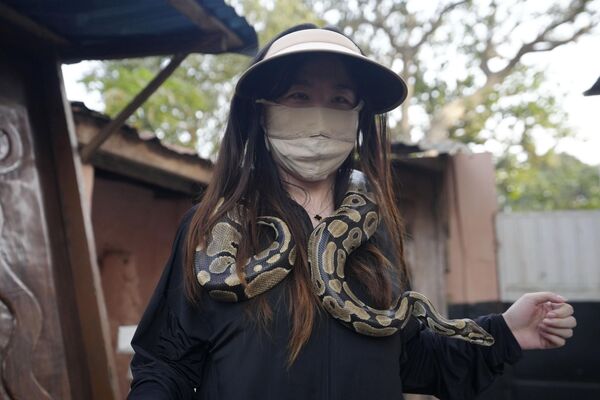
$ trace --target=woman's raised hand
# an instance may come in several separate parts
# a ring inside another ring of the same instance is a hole
[[[573,315],[574,309],[562,296],[549,292],[524,293],[503,315],[505,321],[523,350],[536,349],[546,349],[562,347],[568,338],[573,337],[573,329],[576,325],[576,320]]]

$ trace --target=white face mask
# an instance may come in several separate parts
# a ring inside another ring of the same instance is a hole
[[[338,169],[354,148],[358,127],[358,116],[363,104],[361,101],[355,108],[348,110],[342,110],[319,107],[291,107],[263,100],[256,101],[265,104],[265,126],[267,146],[271,150],[274,160],[287,171],[298,178],[308,181],[317,181],[322,180]]]

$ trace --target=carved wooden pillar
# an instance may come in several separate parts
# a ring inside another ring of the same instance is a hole
[[[64,95],[58,59],[42,47],[33,52],[4,46],[0,40],[0,399],[14,400],[59,399],[92,399],[111,400],[116,398],[116,378],[104,302],[97,265],[89,212],[83,194],[81,165],[77,151],[70,111]]]
[[[25,106],[4,98],[0,103],[0,352],[2,356],[0,392],[4,398],[31,399],[69,398],[69,390],[55,287],[50,263],[51,257],[48,236],[51,232],[45,222],[40,186],[32,144],[32,137]]]

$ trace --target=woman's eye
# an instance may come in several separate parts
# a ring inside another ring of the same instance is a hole
[[[308,100],[308,98],[309,98],[307,94],[302,92],[294,92],[287,95],[286,98],[292,100]]]
[[[334,102],[338,103],[347,104],[351,104],[350,100],[346,98],[341,96],[338,96],[334,98]]]
[[[335,108],[338,108],[349,109],[353,107],[354,103],[352,100],[344,96],[337,96],[332,99],[332,103]]]

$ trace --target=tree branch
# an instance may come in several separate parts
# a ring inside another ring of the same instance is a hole
[[[518,63],[525,54],[536,52],[548,51],[567,43],[571,42],[582,35],[592,30],[598,23],[597,18],[585,26],[579,29],[572,34],[565,38],[560,40],[553,40],[548,37],[560,26],[566,23],[573,23],[577,16],[581,13],[585,12],[585,5],[590,1],[586,0],[578,0],[573,3],[580,3],[575,6],[571,5],[567,14],[550,24],[533,40],[522,45],[517,52],[514,57],[509,60],[506,66],[502,69],[491,74],[496,75],[502,78],[506,77]]]
[[[595,23],[591,23],[579,29],[572,35],[569,38],[561,40],[549,40],[544,43],[536,43],[538,44],[547,46],[542,48],[534,46],[531,52],[540,52],[553,50],[555,48],[573,41],[575,40],[584,34],[589,33],[596,25]]]
[[[580,14],[585,11],[586,5],[592,1],[590,0],[574,0],[570,5],[567,12],[563,14],[561,13],[562,17],[553,22],[546,27],[537,37],[536,41],[542,40],[552,31],[562,25],[569,22],[573,22],[576,17]]]
[[[486,43],[486,48],[482,54],[482,59],[480,64],[481,70],[485,73],[487,78],[485,84],[476,90],[470,95],[452,100],[437,111],[432,118],[430,129],[427,136],[429,140],[434,142],[446,138],[450,127],[465,116],[469,104],[479,104],[490,90],[510,74],[525,54],[536,52],[548,51],[574,40],[593,29],[598,23],[598,15],[594,14],[590,23],[580,28],[564,39],[554,40],[550,38],[557,28],[567,23],[573,23],[577,16],[586,11],[585,6],[589,1],[582,0],[573,2],[567,13],[551,23],[533,40],[522,45],[514,56],[510,59],[505,67],[498,71],[491,72],[487,64],[495,51],[493,41],[489,34]]]
[[[492,73],[488,65],[489,60],[497,54],[495,49],[495,45],[493,42],[493,35],[489,34],[486,41],[486,46],[484,50],[481,54],[480,64],[480,68],[485,75],[489,77]]]
[[[437,12],[437,18],[429,22],[431,28],[424,32],[421,38],[416,45],[412,46],[414,48],[418,48],[424,44],[435,32],[438,28],[442,25],[443,19],[449,12],[461,5],[468,3],[468,0],[462,0],[464,1],[459,1],[448,5]]]
[[[372,23],[373,28],[379,29],[387,36],[391,46],[397,53],[401,54],[405,54],[412,53],[411,48],[406,41],[401,44],[396,41],[398,36],[386,23],[386,22],[392,13],[401,13],[401,11],[396,10],[396,7],[393,7],[391,13],[384,16],[379,9],[375,10],[376,19]],[[413,28],[407,27],[406,28],[409,32]],[[409,37],[410,33],[406,36]],[[406,17],[408,16],[402,14]]]

